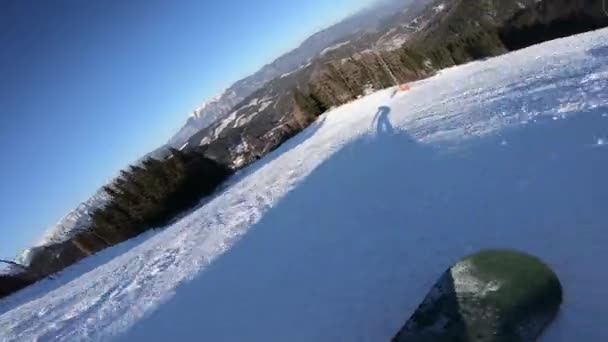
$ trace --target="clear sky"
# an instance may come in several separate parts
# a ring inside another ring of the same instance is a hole
[[[0,5],[0,155],[3,164],[0,169],[0,257],[10,258],[39,238],[42,233],[91,194],[121,168],[167,141],[185,121],[190,112],[206,99],[297,45],[309,35],[373,1],[369,0],[312,0],[298,1],[272,0],[94,0],[90,1],[74,0],[1,0]]]

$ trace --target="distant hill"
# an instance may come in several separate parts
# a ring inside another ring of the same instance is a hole
[[[410,4],[418,2],[427,2],[427,0],[385,0],[361,11],[328,28],[316,33],[304,41],[300,46],[261,68],[259,71],[250,76],[238,81],[218,95],[204,103],[192,113],[183,127],[170,139],[169,143],[172,147],[179,148],[193,135],[216,121],[224,118],[239,103],[270,81],[280,76],[294,71],[310,62],[314,58],[325,51],[331,51],[333,47],[349,42],[350,37],[360,33],[373,33],[379,30],[386,19],[407,8]]]

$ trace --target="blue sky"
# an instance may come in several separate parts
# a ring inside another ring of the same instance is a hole
[[[42,233],[91,194],[122,167],[163,143],[184,123],[189,113],[204,100],[297,45],[309,35],[373,1],[369,0],[311,0],[294,2],[281,0],[186,0],[180,1],[128,0],[60,0],[50,1],[0,0],[0,153],[3,163],[0,169],[0,257],[10,258],[39,238]]]

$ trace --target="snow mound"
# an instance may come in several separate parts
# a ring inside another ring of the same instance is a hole
[[[567,296],[560,319],[546,335],[545,341],[608,340],[606,308],[608,304],[607,275],[594,265],[608,258],[605,209],[608,192],[604,171],[608,166],[605,149],[589,148],[589,142],[608,133],[608,92],[604,91],[608,80],[599,72],[608,62],[608,38],[608,29],[547,43],[492,59],[445,70],[435,77],[414,83],[411,91],[391,97],[393,90],[382,91],[330,111],[302,133],[233,178],[225,190],[176,223],[136,245],[124,244],[86,261],[96,266],[76,265],[58,277],[59,286],[44,282],[0,302],[0,341],[45,340],[136,340],[283,341],[389,340],[405,322],[437,278],[460,257],[485,248],[513,248],[536,255],[557,271]],[[563,120],[551,120],[562,109]],[[107,257],[121,248],[120,256]]]
[[[8,264],[0,262],[0,275],[14,275],[18,274],[22,272],[22,270],[13,265]]]

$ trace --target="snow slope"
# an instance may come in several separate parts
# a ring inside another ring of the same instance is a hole
[[[233,179],[227,189],[167,229],[120,245],[69,269],[52,281],[45,281],[0,302],[0,341],[52,340],[106,340],[307,341],[385,341],[393,337],[446,268],[467,253],[490,247],[516,248],[537,255],[553,266],[564,283],[565,301],[561,316],[545,337],[546,341],[607,341],[608,286],[603,263],[607,259],[608,147],[600,142],[608,137],[608,29],[544,44],[504,56],[449,69],[435,77],[413,84],[410,92],[393,95],[393,90],[382,91],[329,112],[311,127]]]

